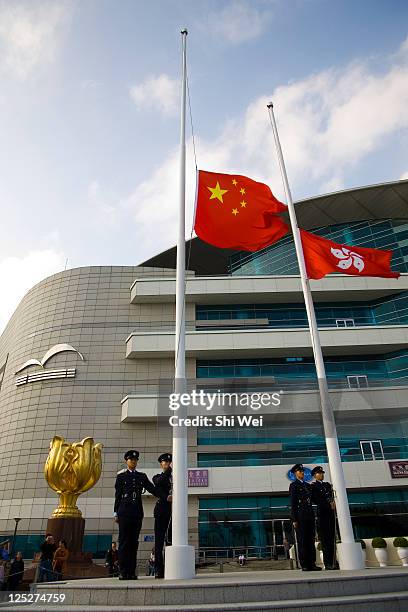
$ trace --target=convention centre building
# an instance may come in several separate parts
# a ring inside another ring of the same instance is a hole
[[[113,520],[114,481],[127,449],[140,451],[139,469],[151,476],[159,471],[158,455],[171,449],[173,432],[164,409],[174,374],[175,280],[176,251],[172,248],[137,266],[82,267],[57,273],[34,286],[21,301],[0,339],[0,542],[13,535],[16,517],[20,519],[15,546],[28,558],[39,548],[49,516],[57,504],[57,496],[47,485],[43,470],[52,437],[58,435],[73,443],[89,436],[103,444],[103,472],[97,484],[77,500],[86,522],[84,549],[100,557],[118,533]],[[214,551],[232,551],[243,547],[265,555],[282,537],[289,514],[289,468],[299,461],[309,468],[322,464],[330,481],[310,339],[292,237],[287,236],[274,245],[256,253],[215,249],[196,238],[187,242],[186,321],[186,365],[189,385],[197,389],[256,393],[273,390],[281,392],[281,404],[263,411],[263,427],[190,427],[188,431],[189,493],[189,539],[203,557]],[[336,274],[311,283],[356,537],[403,535],[408,521],[408,180],[342,191],[296,202],[299,226],[340,243],[393,250],[392,268],[402,273],[399,279],[366,278]],[[141,549],[146,557],[152,548],[154,497],[145,494]]]

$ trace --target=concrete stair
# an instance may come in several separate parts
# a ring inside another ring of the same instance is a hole
[[[88,609],[94,611],[115,610],[149,612],[177,611],[184,612],[214,612],[229,611],[234,612],[275,610],[296,612],[326,610],[332,612],[400,612],[408,610],[408,570],[383,568],[351,572],[339,571],[309,573],[297,571],[251,572],[239,575],[235,573],[213,574],[200,574],[191,580],[161,581],[143,577],[137,581],[124,582],[109,578],[94,580],[82,580],[33,585],[32,593],[65,593],[65,602],[58,604],[31,603],[29,608],[51,612],[55,610],[63,611]],[[13,610],[27,610],[27,606],[12,604]]]

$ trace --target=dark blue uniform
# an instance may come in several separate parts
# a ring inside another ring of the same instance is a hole
[[[142,493],[144,488],[155,496],[157,493],[155,487],[149,480],[146,474],[135,470],[124,469],[117,474],[115,486],[115,499],[114,510],[117,515],[119,524],[119,545],[118,550],[120,570],[122,577],[129,578],[135,577],[137,559],[138,541],[144,515],[142,501]]]
[[[334,568],[336,566],[335,549],[335,513],[332,508],[333,496],[333,492],[332,485],[327,482],[315,480],[311,485],[312,491],[312,501],[317,507],[317,523],[318,533],[322,548],[324,563],[326,569]]]
[[[290,484],[289,491],[291,499],[291,515],[292,521],[297,523],[296,533],[298,548],[299,561],[302,569],[312,570],[316,565],[315,534],[315,518],[312,503],[312,490],[311,485],[303,481],[297,479]]]
[[[158,474],[153,477],[153,482],[160,497],[155,506],[154,511],[154,515],[155,521],[154,525],[155,541],[155,575],[160,578],[164,577],[164,566],[163,551],[164,543],[171,544],[171,521],[172,503],[167,501],[167,497],[171,495],[172,487],[172,469],[170,468]]]

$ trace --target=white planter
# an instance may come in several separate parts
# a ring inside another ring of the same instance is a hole
[[[387,565],[387,559],[388,557],[386,548],[374,548],[375,555],[379,563],[380,567],[386,567]]]
[[[408,548],[406,547],[398,547],[397,549],[397,553],[402,562],[402,564],[404,567],[408,567]]]
[[[363,549],[362,547],[361,551],[362,555],[363,567],[367,566],[366,565],[366,559],[367,555],[366,553],[366,549]]]

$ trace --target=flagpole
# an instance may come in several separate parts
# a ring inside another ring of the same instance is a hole
[[[349,570],[362,569],[363,565],[360,544],[355,542],[347,496],[345,479],[342,465],[334,416],[330,400],[326,374],[309,280],[307,276],[301,238],[291,194],[274,114],[273,109],[273,103],[267,105],[277,151],[279,164],[285,192],[300,274],[302,288],[308,319],[312,345],[318,381],[323,424],[331,478],[336,497],[336,508],[338,519],[341,542],[338,546],[340,568]]]
[[[173,427],[173,468],[172,477],[173,481],[172,496],[172,546],[166,547],[165,556],[165,579],[185,579],[195,577],[195,556],[194,547],[188,545],[188,496],[187,473],[187,430],[185,426]],[[175,393],[184,393],[186,389],[185,350],[185,208],[186,156],[185,131],[186,115],[186,49],[187,29],[183,29],[181,33],[182,39],[182,73],[180,129],[179,195],[179,220],[177,246],[176,285],[175,357]],[[183,417],[187,408],[181,407],[177,415]]]

